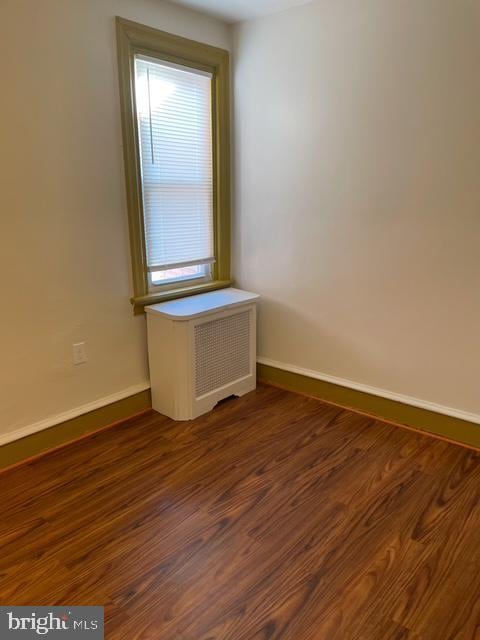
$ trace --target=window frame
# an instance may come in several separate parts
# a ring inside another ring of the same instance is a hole
[[[125,173],[134,294],[131,300],[136,312],[142,312],[145,305],[227,287],[231,285],[230,264],[230,106],[230,57],[228,51],[162,31],[121,18],[116,16],[118,64]],[[198,283],[198,279],[184,280],[154,287],[159,290],[152,293],[148,275],[146,254],[140,152],[135,95],[135,55],[143,55],[212,73],[213,191],[214,247],[216,261],[212,266],[212,279]]]

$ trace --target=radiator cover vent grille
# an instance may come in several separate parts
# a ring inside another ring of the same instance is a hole
[[[247,376],[251,374],[250,349],[250,310],[243,312],[196,325],[194,331],[195,373],[195,389],[196,397],[200,397],[217,389]]]

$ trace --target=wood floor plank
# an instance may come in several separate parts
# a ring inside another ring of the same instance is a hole
[[[106,638],[120,640],[480,640],[480,457],[478,453],[263,384],[254,393],[219,405],[213,412],[191,422],[177,423],[151,412],[1,474],[2,518],[0,525],[0,602],[7,604],[104,604],[106,613]]]

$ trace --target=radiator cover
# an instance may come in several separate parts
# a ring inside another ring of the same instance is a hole
[[[228,292],[239,292],[233,288],[222,293],[218,292],[191,297],[203,300],[190,300],[180,304],[164,303],[147,309],[148,345],[153,408],[162,413],[177,420],[186,420],[194,418],[212,409],[220,399],[233,395],[241,396],[256,387],[256,295],[241,291],[247,298],[232,296],[237,301],[232,305]],[[213,308],[208,307],[206,296],[213,298]],[[201,308],[201,312],[195,313],[196,308]],[[194,312],[189,313],[190,306]]]

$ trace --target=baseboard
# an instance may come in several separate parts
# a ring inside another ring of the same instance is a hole
[[[259,356],[257,370],[258,380],[308,395],[399,424],[404,425],[469,446],[480,448],[480,415],[418,399],[265,358]],[[127,419],[151,408],[150,383],[144,383],[119,392],[0,436],[0,469],[7,467],[62,445],[117,422]]]
[[[315,397],[395,423],[408,426],[456,442],[480,449],[480,415],[441,405],[325,374],[272,360],[267,358],[258,357],[257,373],[259,380],[277,385],[287,389]]]
[[[150,386],[147,382],[121,391],[38,422],[0,436],[0,469],[10,466],[16,463],[79,438],[85,435],[103,428],[113,423],[126,419],[151,408],[151,401]]]

